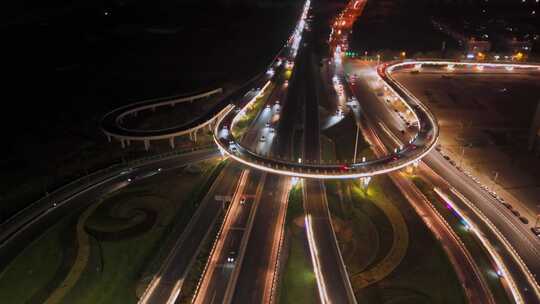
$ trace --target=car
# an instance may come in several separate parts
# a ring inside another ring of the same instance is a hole
[[[292,69],[294,67],[294,63],[291,61],[287,61],[286,64],[286,69]]]
[[[246,200],[246,198],[245,197],[241,197],[240,201],[238,202],[242,205],[244,205]]]
[[[450,160],[450,157],[447,155],[442,156],[445,158],[443,159]]]
[[[266,105],[266,109],[270,109],[271,108],[270,105]]]
[[[341,165],[340,168],[340,170],[345,171],[349,170],[350,169],[351,169],[349,166],[344,164],[345,165]]]
[[[234,263],[236,260],[237,252],[234,250],[230,250],[232,251],[229,251],[227,258],[227,262],[230,263]]]
[[[518,211],[514,209],[510,211],[516,216],[519,217],[520,215],[519,211]]]
[[[260,137],[260,142],[265,142],[266,141],[266,137],[264,135]]]
[[[531,230],[536,236],[540,237],[540,227],[532,227]]]
[[[275,102],[275,105],[279,105],[280,103],[279,99],[278,101],[277,99]]]
[[[417,148],[418,147],[414,144],[409,144],[408,147],[408,149],[413,150]]]
[[[451,165],[455,166],[456,165],[455,161],[451,160],[449,161]]]
[[[440,152],[441,150],[442,149],[440,145],[437,145],[435,148],[436,150]]]
[[[524,224],[528,224],[529,222],[530,221],[526,218],[522,216],[518,218],[520,219],[519,220]]]
[[[507,209],[512,210],[513,208],[513,206],[507,203],[503,203],[503,204]]]

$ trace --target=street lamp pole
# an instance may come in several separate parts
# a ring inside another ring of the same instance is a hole
[[[495,188],[495,184],[498,177],[498,173],[499,172],[495,171],[493,179],[493,186],[492,184],[493,191]]]
[[[356,130],[355,147],[354,150],[353,163],[356,163],[357,153],[358,142],[359,132],[359,123],[357,123],[356,126],[357,127]]]
[[[460,167],[464,166],[463,165],[463,161],[465,152],[465,147],[462,147],[462,150],[460,162]]]
[[[538,227],[538,222],[540,218],[540,213],[536,213],[536,219],[534,227],[536,227],[534,228]],[[536,205],[537,209],[540,209],[540,204],[538,204]]]

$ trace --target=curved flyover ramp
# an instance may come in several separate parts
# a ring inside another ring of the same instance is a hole
[[[229,106],[227,112],[219,119],[214,131],[214,140],[225,154],[238,161],[254,168],[276,174],[305,178],[332,179],[359,178],[388,173],[405,167],[418,161],[433,149],[438,139],[439,131],[436,119],[430,110],[388,76],[388,67],[386,66],[379,70],[381,78],[385,82],[388,89],[394,91],[395,95],[405,103],[418,122],[418,132],[410,142],[386,157],[353,163],[339,164],[309,163],[303,163],[287,160],[270,158],[256,153],[243,146],[237,141],[229,130],[234,127],[235,122],[241,113],[255,101],[256,97],[239,106]]]
[[[190,102],[213,96],[224,92],[221,88],[208,91],[180,97],[156,99],[139,102],[121,107],[115,109],[104,116],[101,122],[101,130],[107,137],[109,141],[114,138],[120,142],[123,147],[133,141],[143,141],[147,150],[151,141],[168,139],[171,143],[171,147],[174,147],[174,138],[181,136],[194,134],[198,130],[207,127],[210,129],[217,118],[226,113],[227,107],[236,100],[240,99],[243,95],[248,96],[254,92],[250,91],[245,93],[250,87],[257,87],[258,84],[267,79],[262,79],[261,75],[257,75],[250,80],[240,88],[222,98],[206,113],[186,123],[167,128],[147,130],[133,129],[127,128],[122,126],[123,119],[129,115],[136,115],[138,112],[164,106],[173,106],[179,103],[186,102]]]
[[[276,174],[307,178],[332,179],[359,178],[388,173],[403,168],[420,160],[434,148],[439,135],[439,129],[436,118],[431,111],[398,82],[393,79],[392,72],[401,69],[420,69],[430,67],[443,67],[450,70],[473,69],[479,72],[486,71],[512,72],[520,70],[529,71],[540,71],[540,66],[531,64],[472,62],[429,60],[419,60],[417,61],[406,61],[384,64],[378,67],[378,75],[384,83],[385,89],[389,90],[404,103],[417,122],[418,132],[408,144],[398,149],[394,153],[381,158],[353,163],[337,164],[311,163],[303,163],[287,160],[271,158],[258,154],[243,146],[237,141],[229,130],[233,128],[235,121],[245,108],[249,107],[250,103],[254,102],[255,98],[243,104],[229,107],[223,117],[219,119],[214,131],[214,139],[223,153],[240,162],[251,167]]]

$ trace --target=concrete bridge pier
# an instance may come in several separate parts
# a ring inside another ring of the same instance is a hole
[[[363,177],[359,179],[360,181],[360,188],[361,188],[363,192],[367,194],[367,192],[370,182],[372,178],[373,177],[367,176],[369,177]]]
[[[145,139],[144,142],[145,150],[148,151],[150,146],[150,141],[147,139]]]
[[[415,174],[419,165],[419,161],[418,160],[409,165],[405,168],[405,172],[409,174]]]

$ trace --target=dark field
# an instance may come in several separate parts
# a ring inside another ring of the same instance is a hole
[[[134,2],[50,3],[44,9],[42,4],[28,2],[24,13],[16,14],[16,10],[2,12],[9,15],[0,28],[7,60],[3,72],[10,77],[4,82],[8,103],[1,112],[5,113],[0,125],[5,131],[5,144],[0,160],[0,169],[3,173],[0,189],[0,221],[10,216],[13,212],[72,179],[121,160],[168,151],[167,143],[154,145],[147,154],[139,144],[122,151],[117,143],[109,144],[99,130],[99,123],[103,114],[117,106],[143,99],[181,94],[219,86],[234,87],[258,73],[262,72],[286,40],[299,13],[297,0],[264,4],[232,1],[188,2],[155,1],[151,2]],[[201,112],[186,108],[184,118]]]

